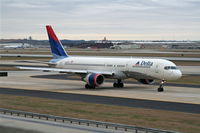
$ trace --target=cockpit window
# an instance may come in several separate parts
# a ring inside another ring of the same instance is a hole
[[[177,67],[173,66],[169,67],[172,69],[177,69]]]
[[[170,66],[165,66],[164,68],[165,70],[169,70],[170,68]]]
[[[166,70],[170,70],[168,69],[174,70],[178,68],[175,66],[165,66],[164,69]]]

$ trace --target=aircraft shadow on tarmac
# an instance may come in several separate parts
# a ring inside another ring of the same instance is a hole
[[[31,76],[29,77],[35,78],[50,79],[65,80],[78,80],[82,81],[80,77],[76,76],[75,76],[72,74],[51,74],[49,75],[37,75]],[[127,83],[140,84],[139,82],[135,81],[126,81],[125,79],[124,83]],[[114,79],[105,79],[105,82],[113,82],[116,80]]]
[[[49,75],[38,75],[30,76],[31,78],[35,78],[50,79],[65,80],[73,80],[80,81],[81,83],[81,79],[80,77],[69,74],[51,74]],[[99,90],[109,89],[120,90],[131,90],[129,89],[139,90],[144,89],[142,90],[147,90],[151,89],[148,87],[152,85],[141,86],[137,86],[139,85],[135,86],[134,85],[132,86],[126,86],[126,83],[137,84],[141,84],[136,81],[128,81],[126,82],[125,80],[124,84],[125,82],[125,87],[123,88],[113,88],[112,86],[108,87],[110,86],[102,86],[95,89],[90,89],[92,90],[96,90],[94,91]],[[105,82],[113,82],[116,80],[112,79],[105,79]],[[75,90],[81,90],[85,89],[84,87],[82,88],[78,88]]]
[[[31,76],[29,77],[35,78],[50,79],[65,80],[77,80],[81,81],[81,78],[77,76],[75,76],[72,74],[48,74],[46,75],[37,75]],[[142,84],[137,81],[125,80],[124,83],[125,83],[125,87],[123,89],[126,88],[126,89],[131,88],[132,90],[134,86],[135,88],[136,90],[136,88],[139,89],[149,89],[154,85],[157,85],[158,87],[159,83],[160,82],[156,82],[152,85],[138,86],[140,84]],[[166,82],[166,86],[184,87],[190,87],[199,88],[199,85],[185,84],[168,83],[167,84]],[[105,79],[105,82],[113,82],[116,80],[112,79]],[[138,85],[137,86],[135,86],[134,85],[130,87],[127,87],[126,84],[127,83],[132,84],[136,84]],[[108,89],[113,89],[112,87],[108,87],[110,88],[107,88]],[[114,88],[116,89],[121,89],[123,88]],[[105,88],[106,90],[106,86]]]

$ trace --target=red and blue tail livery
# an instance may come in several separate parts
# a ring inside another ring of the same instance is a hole
[[[62,43],[58,39],[51,26],[49,25],[47,25],[46,28],[48,34],[49,40],[50,45],[52,54],[53,54],[53,58],[55,59],[64,58],[68,57],[68,55],[63,47]]]

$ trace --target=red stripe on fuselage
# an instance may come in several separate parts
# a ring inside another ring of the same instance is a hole
[[[48,25],[46,26],[47,32],[50,38],[60,43],[60,42],[57,37],[52,28],[50,25]]]

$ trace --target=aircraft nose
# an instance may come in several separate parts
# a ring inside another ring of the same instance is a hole
[[[176,73],[176,78],[178,79],[182,77],[182,73],[179,69]]]

